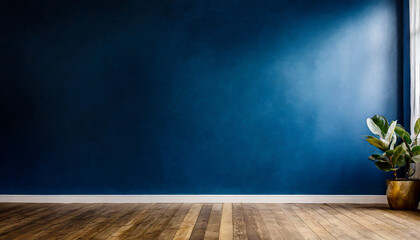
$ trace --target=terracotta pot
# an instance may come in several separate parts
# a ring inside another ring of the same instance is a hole
[[[412,210],[417,209],[419,203],[420,197],[420,180],[387,180],[387,198],[388,204],[391,209],[400,210]]]

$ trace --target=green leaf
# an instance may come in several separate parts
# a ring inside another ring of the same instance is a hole
[[[386,162],[382,162],[378,161],[379,162],[375,162],[376,167],[381,170],[387,172],[391,171],[392,167],[391,163]]]
[[[396,144],[397,139],[397,135],[396,135],[395,131],[394,131],[392,139],[390,143],[390,146],[389,147],[391,150],[394,149],[395,144]]]
[[[419,134],[420,130],[420,118],[418,118],[415,124],[414,128],[414,132],[417,136]]]
[[[416,146],[412,148],[412,154],[415,156],[420,154],[420,146]]]
[[[411,140],[410,136],[400,124],[397,124],[396,128],[395,126],[395,131],[398,135],[399,136],[406,142],[409,144],[411,144]]]
[[[378,126],[383,134],[384,137],[388,130],[388,122],[386,118],[380,115],[376,115],[371,118],[374,123]]]
[[[388,142],[390,142],[394,132],[397,122],[398,121],[392,121],[390,126],[389,127],[387,133],[386,131],[385,140]]]
[[[371,138],[366,138],[366,142],[367,141],[372,145],[378,148],[383,151],[386,151],[387,150],[387,146],[380,140],[376,138],[370,137]]]
[[[377,162],[375,161],[389,162],[389,159],[388,159],[382,155],[378,154],[375,154],[371,155],[368,159]]]
[[[362,136],[367,139],[372,138],[376,138],[374,136],[366,135]]]
[[[420,163],[420,155],[417,155],[412,157],[412,161],[416,163]]]
[[[403,149],[401,145],[400,145],[396,147],[393,153],[392,157],[392,161],[394,164],[395,165],[396,165],[396,161],[398,160],[401,155],[403,151]]]
[[[387,157],[391,157],[394,153],[394,150],[387,150],[385,153],[385,154]]]
[[[406,165],[406,161],[405,160],[404,155],[400,155],[396,161],[395,160],[395,165],[398,167],[402,167]]]
[[[382,139],[385,134],[386,133],[383,133],[380,127],[376,125],[372,119],[368,118],[367,119],[367,125],[369,129],[372,133],[381,137]]]

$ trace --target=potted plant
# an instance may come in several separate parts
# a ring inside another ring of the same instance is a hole
[[[367,119],[367,125],[370,131],[379,137],[369,136],[365,136],[366,140],[381,151],[381,154],[374,154],[369,157],[375,164],[378,169],[386,172],[393,171],[395,179],[387,180],[387,200],[391,209],[408,210],[417,208],[420,198],[420,180],[411,178],[415,172],[414,167],[416,162],[420,162],[420,146],[418,146],[420,130],[420,117],[416,122],[413,135],[412,137],[401,125],[397,124],[397,121],[392,121],[390,125],[386,118],[380,115],[376,115]],[[404,176],[399,178],[396,170],[405,167]],[[402,140],[396,147],[398,135]]]

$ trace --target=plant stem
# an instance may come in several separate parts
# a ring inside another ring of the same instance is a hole
[[[394,176],[395,176],[395,180],[397,178],[397,174],[395,169],[395,165],[392,160],[392,157],[390,157],[391,163],[392,168]]]

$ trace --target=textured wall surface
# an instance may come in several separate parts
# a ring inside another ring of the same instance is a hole
[[[0,6],[0,172],[0,193],[45,194],[385,194],[385,180],[389,175],[378,170],[367,158],[375,150],[361,138],[368,133],[365,119],[377,113],[392,119],[402,118],[402,81],[401,4],[398,0],[236,1],[156,1],[1,1]]]

